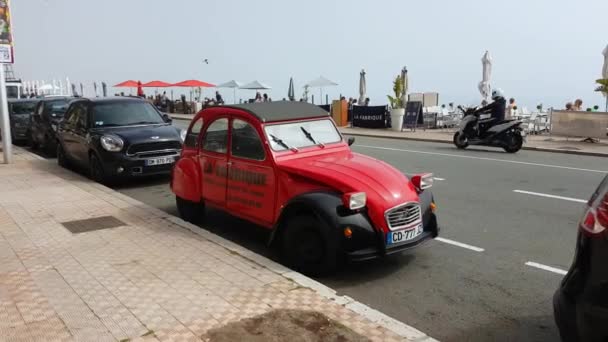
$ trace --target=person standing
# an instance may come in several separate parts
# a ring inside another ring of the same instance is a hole
[[[510,98],[507,107],[505,115],[505,119],[508,120],[509,120],[515,117],[516,115],[515,111],[517,106],[514,98]]]

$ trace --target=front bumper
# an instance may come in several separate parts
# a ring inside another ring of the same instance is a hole
[[[435,238],[438,234],[440,229],[437,223],[436,215],[428,209],[423,218],[423,232],[416,238],[403,243],[396,244],[392,246],[387,247],[385,241],[386,241],[385,234],[380,232],[376,231],[376,241],[370,246],[359,248],[349,251],[346,253],[349,260],[354,261],[361,261],[378,258],[412,249],[420,246],[431,239]]]
[[[104,173],[109,176],[114,178],[131,177],[141,177],[159,175],[169,175],[172,169],[180,155],[179,153],[144,157],[128,156],[122,152],[118,152],[114,153],[105,151],[99,155],[104,169]],[[145,161],[148,159],[160,158],[161,157],[171,157],[175,160],[173,163],[157,165],[147,166]]]

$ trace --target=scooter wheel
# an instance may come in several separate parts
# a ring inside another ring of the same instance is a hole
[[[514,132],[507,135],[507,144],[504,148],[504,150],[508,153],[515,153],[519,151],[522,147],[523,145],[523,138],[519,132]]]
[[[459,132],[456,132],[453,137],[453,142],[455,146],[459,149],[464,149],[468,147],[468,139],[463,135]]]

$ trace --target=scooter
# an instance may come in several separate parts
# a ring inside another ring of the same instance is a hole
[[[464,115],[461,121],[459,129],[453,136],[453,142],[456,147],[460,149],[464,149],[471,145],[476,145],[498,147],[502,148],[509,153],[515,153],[521,149],[525,138],[525,133],[521,127],[522,121],[516,120],[508,120],[494,125],[494,119],[481,119],[477,107],[462,109]]]

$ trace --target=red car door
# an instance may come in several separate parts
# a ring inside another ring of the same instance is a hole
[[[226,204],[226,184],[227,176],[229,124],[229,119],[226,117],[220,117],[209,123],[203,137],[199,157],[199,161],[202,172],[202,196],[204,201],[224,208]]]
[[[266,153],[261,135],[252,124],[242,119],[233,118],[230,131],[230,155],[228,164],[227,207],[232,214],[246,218],[260,224],[268,226],[272,224],[274,217],[274,209],[276,193],[276,185],[271,156]]]

